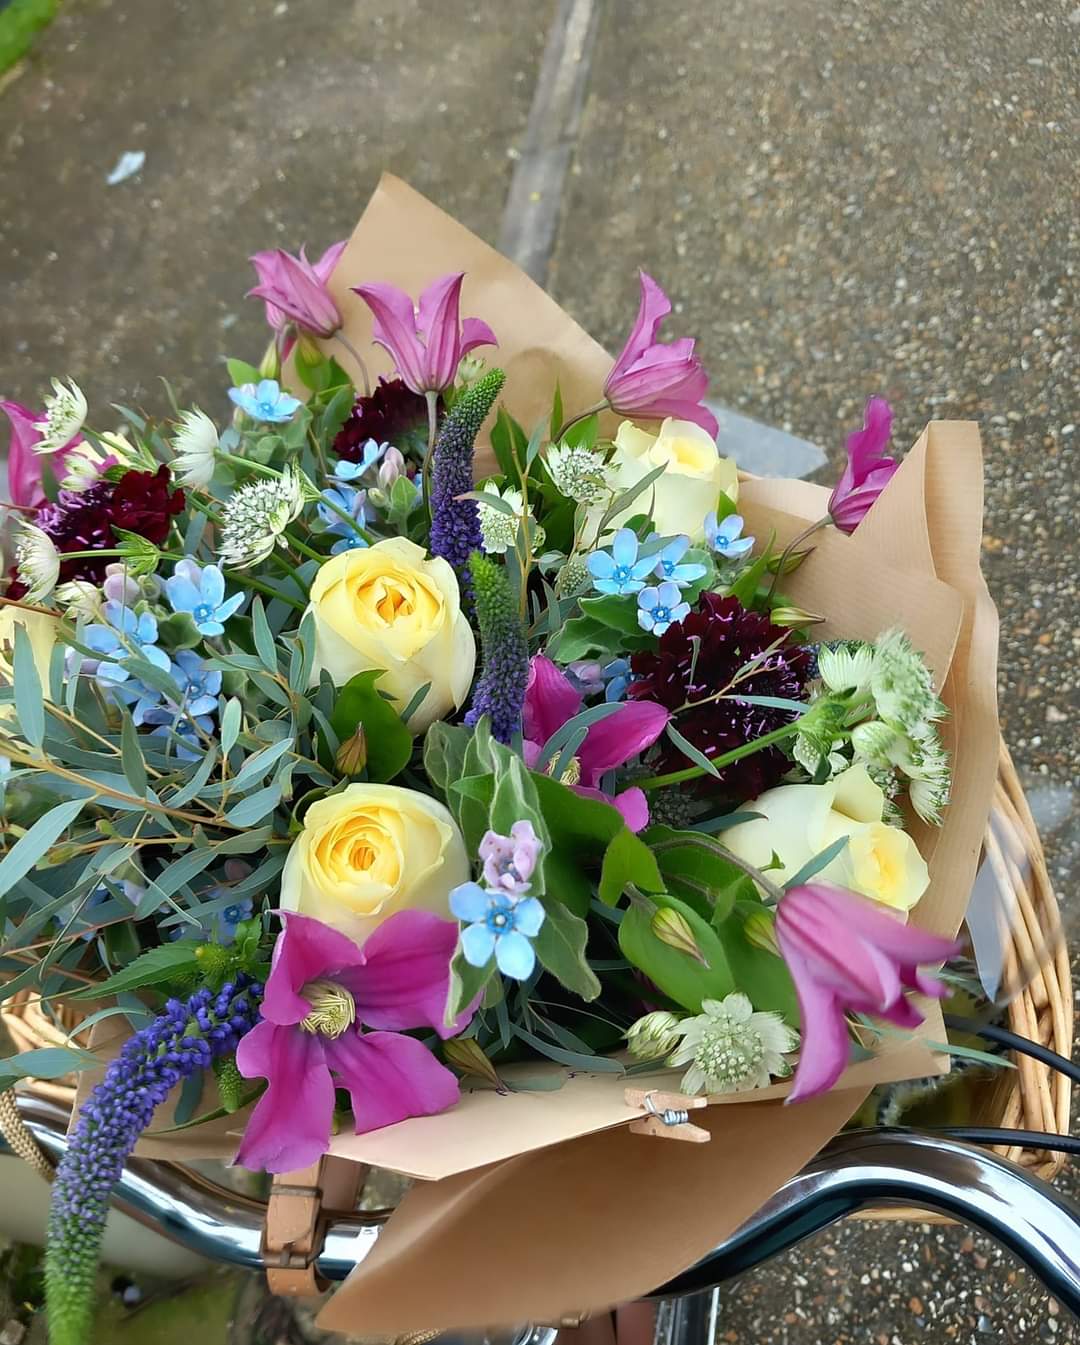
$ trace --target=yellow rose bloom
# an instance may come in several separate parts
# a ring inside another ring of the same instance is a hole
[[[739,490],[735,460],[720,456],[711,434],[693,422],[669,418],[663,421],[657,434],[650,433],[625,420],[614,437],[615,450],[611,463],[611,483],[616,495],[626,491],[659,466],[665,472],[612,523],[616,528],[631,515],[647,511],[652,503],[652,517],[657,531],[664,536],[686,534],[695,542],[703,540],[705,516],[715,509],[722,490],[735,502]]]
[[[382,921],[401,910],[422,909],[450,919],[449,892],[470,878],[470,866],[463,839],[448,809],[426,794],[396,786],[372,783],[357,783],[312,804],[305,815],[303,829],[290,848],[282,875],[280,907],[316,918],[361,943]]]
[[[768,865],[774,851],[783,866],[769,874],[782,884],[814,856],[845,835],[849,842],[839,855],[815,875],[815,880],[830,882],[862,894],[903,913],[913,908],[930,884],[927,866],[910,835],[883,821],[884,793],[871,779],[864,765],[853,766],[824,785],[780,785],[747,804],[749,810],[764,815],[759,819],[740,824],[721,834],[722,843],[739,857],[760,868]]]
[[[325,561],[311,586],[309,610],[315,618],[316,642],[313,683],[324,668],[338,687],[358,673],[377,668],[385,670],[377,689],[390,695],[398,709],[404,709],[422,685],[431,684],[427,695],[410,717],[409,726],[414,732],[423,732],[431,723],[464,703],[472,683],[476,656],[474,635],[461,608],[458,581],[450,565],[441,558],[429,558],[422,547],[404,538],[390,538],[367,548],[347,550]]]

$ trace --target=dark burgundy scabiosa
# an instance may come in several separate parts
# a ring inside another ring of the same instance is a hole
[[[115,529],[136,534],[157,545],[166,540],[171,518],[184,510],[185,497],[182,489],[172,489],[169,468],[162,464],[155,472],[127,471],[116,481],[102,479],[83,492],[61,491],[57,503],[41,507],[35,521],[62,552],[113,549],[121,539]],[[60,578],[65,581],[78,578],[99,581],[104,578],[106,566],[116,558],[105,555],[99,559],[85,558],[61,563]]]
[[[359,463],[363,458],[363,449],[368,440],[392,444],[403,452],[413,451],[422,455],[426,448],[428,432],[428,416],[425,398],[409,389],[401,378],[387,380],[381,377],[371,396],[357,398],[349,417],[334,440],[333,450],[340,458]]]
[[[679,624],[672,624],[660,639],[656,652],[638,652],[630,658],[634,678],[628,689],[628,696],[655,701],[674,712],[689,702],[703,701],[730,683],[742,667],[787,634],[764,615],[745,609],[737,599],[703,592],[694,610]],[[680,733],[711,759],[789,723],[793,715],[786,710],[752,705],[738,699],[721,699],[678,713],[674,721]],[[750,799],[777,784],[791,763],[779,748],[767,748],[722,769],[720,779],[707,775],[695,783],[698,790],[738,802]],[[764,658],[754,672],[739,683],[737,689],[747,695],[804,700],[811,662],[808,650],[784,645]],[[688,762],[673,744],[662,738],[662,754],[656,771],[666,773],[684,768]]]

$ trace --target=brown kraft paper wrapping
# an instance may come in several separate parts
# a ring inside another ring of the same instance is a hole
[[[331,1330],[378,1333],[547,1320],[640,1296],[689,1264],[739,1225],[842,1126],[875,1083],[926,1074],[948,1064],[924,1043],[942,1040],[941,1012],[932,1004],[921,1041],[888,1041],[880,1056],[851,1067],[830,1095],[786,1109],[781,1099],[789,1084],[730,1098],[693,1117],[713,1133],[709,1145],[686,1145],[630,1134],[622,1080],[586,1075],[570,1079],[560,1091],[510,1094],[464,1088],[462,1104],[442,1118],[417,1118],[366,1136],[335,1136],[332,1151],[430,1179],[413,1188],[368,1257],[324,1309],[318,1325]],[[911,918],[938,933],[953,934],[963,919],[988,815],[997,757],[996,615],[980,572],[982,464],[977,428],[970,423],[931,423],[865,521],[851,538],[831,529],[814,537],[815,554],[784,585],[794,602],[825,615],[823,635],[871,638],[899,624],[925,654],[952,714],[945,729],[954,764],[954,795],[942,829],[911,828],[930,866],[931,886]],[[361,219],[331,281],[350,342],[363,353],[373,374],[389,373],[389,359],[370,342],[370,314],[349,287],[370,279],[395,282],[414,296],[442,273],[464,269],[462,312],[488,320],[501,344],[488,358],[508,371],[503,402],[527,428],[548,412],[551,387],[558,379],[568,413],[597,401],[611,358],[517,268],[400,181],[386,175]],[[825,512],[828,491],[807,482],[755,479],[743,483],[738,507],[759,539],[775,529],[780,543]],[[234,1153],[243,1114],[180,1134],[144,1137],[138,1152],[161,1159]],[[330,340],[324,347],[355,374],[344,348]],[[171,1124],[163,1107],[154,1129]]]

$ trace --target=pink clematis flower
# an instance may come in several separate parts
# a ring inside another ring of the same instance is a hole
[[[650,746],[664,730],[670,716],[666,709],[652,701],[642,700],[625,704],[612,714],[591,724],[575,758],[577,779],[573,783],[574,792],[613,804],[620,811],[630,830],[639,831],[648,823],[649,813],[644,791],[635,787],[624,790],[613,797],[605,794],[597,787],[603,774],[623,764]],[[524,756],[531,769],[548,740],[565,723],[582,711],[582,695],[551,660],[541,654],[531,660],[523,714]]]
[[[948,992],[941,982],[918,970],[921,965],[942,962],[957,953],[962,945],[903,923],[880,906],[845,889],[822,883],[810,883],[790,889],[779,903],[775,931],[781,953],[795,982],[802,1027],[802,1046],[789,1103],[808,1098],[830,1089],[848,1063],[850,1042],[846,1018],[848,1010],[876,1016],[902,1028],[916,1028],[924,1018],[904,994],[909,988],[940,999]]]
[[[444,1022],[451,959],[457,943],[457,924],[424,911],[408,910],[390,917],[367,939],[362,949],[345,935],[309,917],[290,912],[275,947],[262,1006],[262,1021],[239,1041],[236,1058],[242,1076],[266,1078],[268,1087],[254,1108],[237,1155],[240,1165],[272,1172],[290,1171],[309,1165],[328,1149],[336,1085],[349,1091],[358,1134],[414,1116],[438,1114],[459,1100],[458,1081],[419,1040],[400,1034],[405,1029],[430,1026],[446,1039],[464,1028],[472,1014],[471,1008],[450,1028]]]
[[[405,292],[390,284],[375,283],[354,287],[354,292],[364,299],[374,316],[373,340],[385,348],[394,360],[399,375],[411,390],[420,395],[442,391],[453,383],[462,357],[477,346],[498,344],[490,327],[477,317],[460,320],[460,292],[465,273],[445,275],[427,288],[420,297],[418,310]]]
[[[671,311],[671,304],[661,287],[646,273],[640,272],[641,295],[638,313],[629,337],[604,384],[604,396],[613,410],[628,417],[661,420],[669,417],[695,422],[715,438],[719,428],[716,418],[702,403],[709,380],[694,352],[695,342],[687,337],[664,344],[657,340],[658,328]]]
[[[34,447],[44,436],[35,426],[45,420],[45,413],[34,411],[15,401],[0,399],[0,409],[6,413],[11,425],[11,436],[8,457],[8,490],[11,503],[24,508],[38,508],[47,501],[42,483],[44,456],[35,452]],[[61,474],[67,451],[83,441],[81,436],[76,436],[55,455],[56,471]]]
[[[344,240],[332,245],[314,264],[308,261],[304,246],[296,257],[281,249],[258,252],[250,258],[260,282],[245,296],[264,299],[267,323],[280,334],[291,322],[303,331],[322,338],[329,338],[342,326],[342,317],[327,287],[327,283],[346,245]]]
[[[899,467],[899,463],[883,453],[891,436],[893,413],[888,401],[880,397],[871,397],[866,404],[863,428],[848,435],[847,445],[848,460],[843,473],[829,500],[828,511],[836,527],[849,534],[856,529]]]

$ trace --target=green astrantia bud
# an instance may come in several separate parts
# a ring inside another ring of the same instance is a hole
[[[697,943],[689,923],[681,913],[672,908],[665,907],[656,911],[651,920],[650,927],[655,937],[668,946],[689,956],[703,965],[709,966]]]
[[[214,1059],[213,1069],[222,1105],[227,1113],[231,1114],[238,1110],[243,1102],[243,1092],[245,1081],[240,1073],[233,1057]]]
[[[638,1019],[626,1033],[627,1047],[635,1058],[643,1060],[658,1060],[670,1054],[680,1042],[678,1031],[679,1019],[672,1013],[665,1011],[655,1011]]]
[[[775,918],[771,912],[763,909],[748,916],[744,923],[743,930],[747,940],[752,946],[778,956],[780,955],[779,948],[775,933]]]
[[[897,737],[896,731],[889,725],[880,720],[869,720],[857,726],[852,732],[851,737],[852,745],[860,757],[879,764],[884,764],[889,758],[889,752]]]

